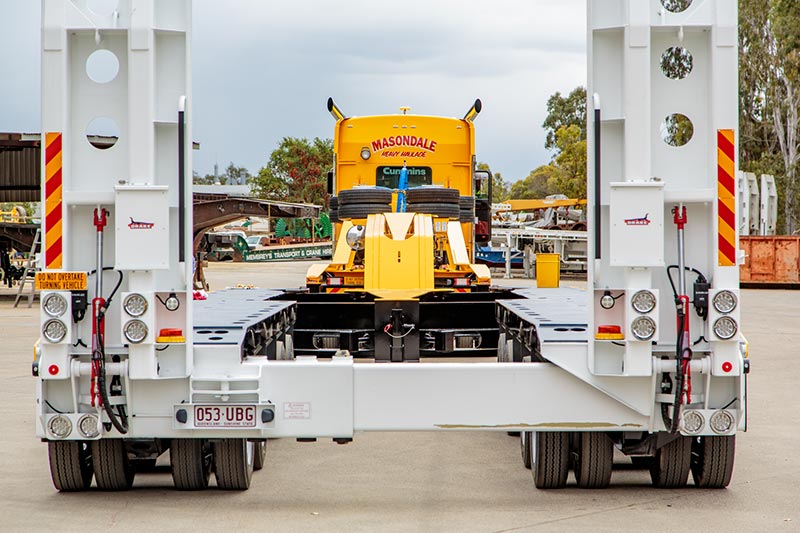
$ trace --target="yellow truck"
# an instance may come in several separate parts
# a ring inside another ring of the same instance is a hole
[[[296,295],[302,308],[295,329],[295,349],[298,354],[331,355],[339,350],[387,361],[417,361],[421,355],[463,353],[495,355],[498,335],[493,302],[499,297],[513,297],[510,292],[492,289],[489,267],[474,263],[475,242],[490,240],[491,173],[476,170],[474,122],[482,107],[478,99],[462,119],[408,114],[408,107],[399,114],[347,118],[330,98],[327,107],[336,120],[334,139],[334,168],[328,175],[332,219],[336,224],[332,262],[312,265],[307,272],[307,294]]]

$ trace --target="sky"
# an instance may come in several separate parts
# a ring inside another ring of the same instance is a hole
[[[405,0],[401,2],[351,0],[195,0],[193,10],[193,138],[202,145],[194,154],[194,168],[201,174],[212,173],[215,160],[222,171],[230,161],[256,174],[283,137],[333,137],[333,120],[324,106],[331,95],[347,116],[396,113],[402,105],[412,107],[410,113],[462,117],[477,97],[483,101],[483,111],[476,121],[476,149],[479,158],[510,182],[525,177],[534,168],[549,161],[551,155],[544,147],[545,133],[541,126],[545,118],[547,98],[558,90],[563,94],[586,82],[585,30],[585,0]],[[0,0],[0,132],[39,132],[40,125],[40,2],[36,0]]]

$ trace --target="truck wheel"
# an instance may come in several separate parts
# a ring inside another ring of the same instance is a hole
[[[211,471],[212,457],[208,443],[202,439],[173,439],[170,448],[170,461],[174,485],[177,490],[202,490],[207,488]]]
[[[264,467],[266,458],[267,448],[267,439],[258,439],[253,442],[254,446],[254,470],[260,470]]]
[[[93,474],[93,467],[91,451],[88,443],[81,441],[48,441],[48,448],[49,463],[52,481],[56,489],[62,492],[72,492],[85,490],[90,487]]]
[[[135,471],[130,461],[122,439],[102,439],[92,442],[92,453],[97,487],[102,490],[115,491],[130,490],[135,476]]]
[[[533,432],[521,432],[520,437],[521,457],[524,465],[526,469],[532,469],[532,442],[535,437]]]
[[[661,488],[676,488],[684,486],[687,482],[690,468],[691,456],[691,438],[681,436],[657,450],[650,466],[651,479],[654,486]]]
[[[613,462],[613,442],[606,434],[597,432],[582,432],[577,435],[578,439],[574,467],[575,478],[579,487],[584,488],[604,488],[608,486],[611,478]]]
[[[457,205],[444,203],[409,203],[407,207],[408,212],[424,213],[443,218],[458,220],[460,216],[460,210]]]
[[[392,199],[392,190],[382,187],[357,187],[355,188],[340,191],[338,197],[338,207],[340,209],[347,205],[362,204],[389,204]]]
[[[428,203],[451,204],[460,205],[460,193],[458,189],[448,188],[437,186],[423,186],[409,189],[406,194],[408,204],[419,203]]]
[[[339,207],[337,215],[339,220],[358,219],[367,218],[368,215],[373,214],[378,214],[392,211],[388,203],[383,204],[373,203],[361,203],[359,204],[352,204],[342,205]]]
[[[215,475],[218,487],[224,490],[245,490],[249,488],[254,468],[254,446],[252,442],[242,438],[232,438],[223,440],[215,444]]]
[[[731,480],[733,470],[735,450],[735,436],[702,436],[692,440],[692,447],[691,471],[695,485],[704,488],[726,488]]]
[[[534,437],[532,455],[533,462],[532,469],[535,485],[539,489],[546,489],[563,488],[566,484],[569,468],[569,432],[535,432]]]

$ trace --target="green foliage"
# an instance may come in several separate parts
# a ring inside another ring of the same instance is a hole
[[[550,188],[549,183],[558,171],[553,165],[542,165],[533,171],[525,178],[514,183],[511,188],[510,193],[510,197],[514,199],[540,199],[556,192]]]
[[[585,87],[576,87],[567,97],[562,97],[561,93],[557,92],[548,99],[547,106],[548,114],[542,126],[547,132],[545,147],[550,150],[557,150],[557,132],[562,127],[574,125],[580,129],[582,139],[586,139],[586,100],[587,96]]]
[[[333,165],[333,140],[315,138],[311,141],[304,138],[283,137],[277,148],[271,154],[268,162],[251,181],[254,192],[260,197],[281,200],[327,205],[326,175]]]
[[[798,169],[800,162],[800,37],[797,30],[800,25],[800,4],[794,0],[739,0],[739,57],[740,166],[742,170],[775,175],[778,188],[779,203],[783,206],[779,211],[778,230],[784,233],[794,233],[800,224],[800,188],[797,183]]]
[[[509,198],[510,190],[510,185],[503,177],[500,172],[492,174],[492,202],[497,203],[501,202]],[[489,164],[480,161],[477,165],[477,170],[491,171]],[[479,198],[481,196],[485,197],[487,194],[478,194]]]

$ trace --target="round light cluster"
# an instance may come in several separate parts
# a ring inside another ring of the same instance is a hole
[[[631,322],[631,331],[638,340],[649,340],[654,336],[656,329],[656,324],[650,317],[644,316],[639,316]]]
[[[123,307],[127,314],[133,317],[141,317],[147,310],[148,306],[146,298],[140,294],[132,293],[126,297],[123,303]]]
[[[346,234],[346,242],[350,248],[356,251],[364,249],[365,227],[361,225],[351,227]]]
[[[608,310],[614,307],[615,302],[614,298],[609,291],[606,291],[600,300],[600,304],[602,308]]]
[[[86,414],[81,417],[78,423],[79,432],[86,438],[96,438],[99,434],[99,422],[97,416],[93,414]]]
[[[737,304],[737,300],[736,296],[732,291],[724,290],[715,294],[713,301],[714,308],[720,313],[729,313],[735,309]]]
[[[57,438],[66,438],[72,431],[72,423],[68,417],[62,415],[58,415],[51,418],[48,423],[48,429],[51,435]]]
[[[131,320],[126,323],[124,327],[124,335],[128,341],[135,344],[140,343],[147,337],[148,329],[145,323],[140,320]]]
[[[64,314],[67,309],[67,301],[61,294],[50,294],[42,301],[42,307],[47,314],[52,317],[58,317]]]
[[[716,336],[724,340],[730,339],[736,335],[738,328],[735,320],[728,316],[723,316],[716,320],[713,326],[713,330]]]
[[[715,433],[722,434],[728,433],[733,428],[735,421],[734,416],[729,411],[721,410],[714,413],[711,417],[709,423],[710,427]]]
[[[644,314],[651,312],[656,307],[656,299],[654,294],[647,290],[640,290],[633,295],[631,302],[632,307],[638,312]]]
[[[703,416],[700,412],[692,410],[684,411],[681,423],[684,432],[692,434],[698,433],[703,429],[705,421]]]
[[[366,160],[370,159],[371,155],[371,150],[367,147],[363,147],[361,150],[360,154],[362,159]]]
[[[51,343],[58,343],[62,341],[66,335],[67,331],[67,326],[60,320],[54,319],[46,321],[42,328],[42,334],[47,341]]]
[[[164,303],[166,308],[171,312],[176,310],[180,307],[180,302],[175,293],[171,293]]]

